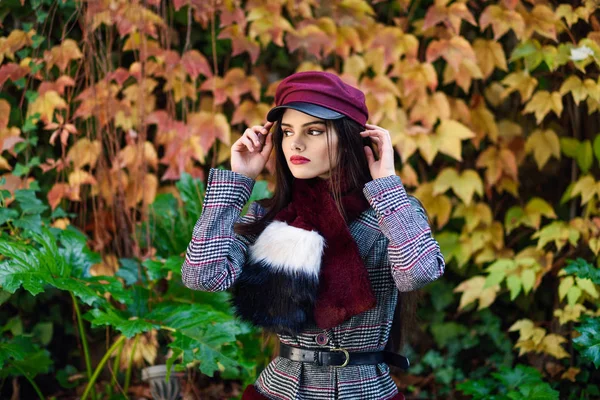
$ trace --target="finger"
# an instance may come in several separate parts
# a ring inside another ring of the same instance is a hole
[[[261,141],[258,134],[255,132],[251,130],[246,130],[245,135],[250,138],[252,142],[256,147],[260,147],[261,145]]]
[[[232,146],[232,150],[235,151],[245,151],[247,148],[242,139],[243,137],[243,136],[236,140]]]
[[[268,133],[268,129],[261,125],[257,125],[252,127],[249,129],[257,134],[257,135],[260,134],[266,135]]]
[[[366,158],[367,158],[368,164],[370,167],[375,161],[375,160],[373,152],[371,148],[367,146],[364,146],[364,150]]]
[[[254,146],[251,140],[247,136],[243,136],[241,139],[250,152],[253,152],[254,150]]]
[[[268,157],[273,147],[272,132],[269,132],[265,138],[265,141],[263,149],[261,151],[261,155],[265,156],[263,157]]]
[[[390,132],[385,129],[379,126],[371,124],[365,124],[365,127],[369,129],[385,131],[383,132]]]
[[[274,122],[266,122],[263,126],[263,128],[267,130],[268,132],[270,129],[274,124]]]

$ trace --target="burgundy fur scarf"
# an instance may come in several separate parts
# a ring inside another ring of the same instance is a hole
[[[280,333],[297,334],[309,324],[315,324],[322,329],[327,329],[338,325],[351,317],[374,307],[376,302],[368,277],[367,271],[356,243],[351,235],[346,222],[336,207],[327,180],[317,178],[305,180],[295,179],[291,203],[279,212],[249,249],[249,262],[244,267],[233,289],[233,305],[238,316],[268,330]],[[343,195],[341,200],[348,222],[358,217],[369,205],[361,190],[357,189]]]

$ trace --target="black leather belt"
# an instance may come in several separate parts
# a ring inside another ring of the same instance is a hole
[[[293,347],[280,342],[280,349],[279,356],[289,359],[293,361],[314,363],[320,366],[325,366],[344,367],[348,365],[358,365],[377,364],[383,362],[406,370],[409,366],[409,360],[404,356],[388,351],[364,352],[349,352],[345,349],[339,348],[324,350],[315,350]]]

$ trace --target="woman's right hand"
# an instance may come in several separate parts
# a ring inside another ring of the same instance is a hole
[[[263,126],[258,125],[246,129],[241,138],[236,141],[232,146],[231,151],[231,171],[241,173],[255,180],[267,163],[269,156],[273,146],[271,129],[273,122],[268,122]]]

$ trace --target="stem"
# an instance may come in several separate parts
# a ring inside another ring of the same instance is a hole
[[[126,374],[124,388],[124,392],[127,394],[130,383],[131,375],[133,360],[137,346],[137,345],[139,341],[140,335],[137,335],[133,345],[129,360],[127,369]]]
[[[124,346],[124,341],[122,345],[121,345],[117,354],[114,361],[112,371],[113,372],[111,381],[111,385],[116,386],[118,385],[117,375],[119,367],[120,361],[120,360]]]
[[[77,318],[78,327],[83,349],[88,379],[91,379],[92,373],[91,360],[90,358],[88,345],[83,324],[83,322],[76,298],[75,297],[72,292],[69,292],[72,298],[73,303]],[[95,391],[92,396],[94,399],[96,398]]]
[[[13,364],[13,367],[19,371],[30,383],[38,395],[38,397],[42,400],[44,400],[44,397],[41,391],[37,385],[35,383],[32,378],[31,378],[27,375],[25,371],[24,371],[18,366]]]
[[[93,388],[95,382],[104,366],[116,348],[122,344],[125,340],[125,336],[121,336],[108,350],[104,355],[93,374],[80,400],[85,400],[90,392]]]

